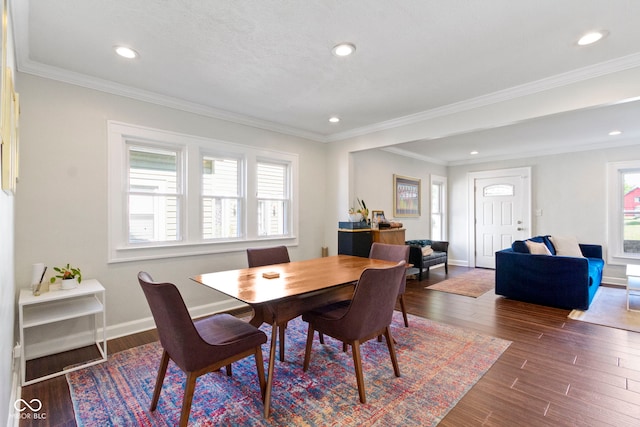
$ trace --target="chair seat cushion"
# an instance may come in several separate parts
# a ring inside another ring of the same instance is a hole
[[[266,334],[250,324],[228,314],[219,314],[196,321],[195,320],[194,324],[198,332],[204,341],[212,345],[222,345],[236,342],[241,339],[245,341],[247,349],[265,343],[267,340]]]

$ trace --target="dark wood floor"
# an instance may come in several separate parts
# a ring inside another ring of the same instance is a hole
[[[498,425],[503,426],[640,426],[640,334],[567,319],[568,311],[507,300],[490,292],[477,299],[423,289],[446,278],[442,268],[436,268],[421,282],[409,280],[405,299],[410,313],[445,323],[478,331],[513,342],[496,363],[450,412],[439,425],[446,426]],[[73,410],[65,377],[60,377],[23,388],[23,399],[39,398],[48,418],[36,421],[22,420],[20,426],[75,426]],[[108,347],[110,353],[157,340],[155,332],[151,331],[110,341]],[[29,363],[32,374],[55,365],[66,364],[79,354],[71,352],[62,356],[51,356]],[[463,273],[469,268],[450,266],[448,278]]]

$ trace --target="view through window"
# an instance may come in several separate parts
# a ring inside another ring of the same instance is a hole
[[[635,254],[640,254],[640,169],[625,171],[622,173],[623,181],[623,202],[624,206],[623,211],[623,245],[624,253]]]

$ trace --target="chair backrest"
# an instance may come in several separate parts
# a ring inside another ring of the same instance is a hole
[[[145,272],[138,273],[138,279],[149,305],[155,321],[160,341],[163,347],[175,363],[183,369],[187,369],[194,357],[200,352],[203,341],[195,327],[182,297],[175,284],[154,282],[151,276]]]
[[[249,267],[258,267],[276,264],[286,263],[290,262],[288,251],[286,246],[276,246],[278,247],[260,248],[251,248],[247,249],[247,258]]]
[[[376,259],[398,262],[403,260],[408,264],[410,250],[410,246],[406,245],[384,244],[385,243],[374,242],[371,247],[370,250],[369,258]],[[397,295],[404,294],[406,287],[406,275],[404,275]]]
[[[359,339],[379,331],[391,323],[392,318],[402,277],[405,273],[406,262],[402,260],[396,266],[381,268],[368,268],[363,271],[357,284],[348,310],[343,317],[344,325],[344,333],[347,339]]]

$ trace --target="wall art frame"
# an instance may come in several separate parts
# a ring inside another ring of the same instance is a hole
[[[393,174],[393,181],[394,198],[393,203],[393,217],[419,217],[421,214],[421,179]]]

